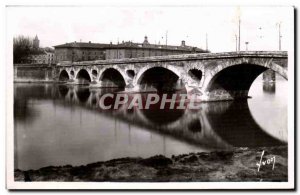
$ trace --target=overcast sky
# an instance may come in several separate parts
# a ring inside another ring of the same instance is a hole
[[[7,18],[8,36],[24,35],[33,37],[37,34],[40,40],[40,45],[43,47],[56,45],[74,41],[108,43],[111,41],[114,43],[131,40],[134,42],[142,42],[146,34],[150,43],[158,43],[165,44],[166,32],[168,30],[168,44],[173,45],[179,45],[183,39],[187,45],[200,47],[205,49],[206,45],[206,33],[208,36],[208,49],[213,52],[230,51],[234,51],[236,47],[235,35],[238,35],[238,18],[241,17],[241,50],[245,50],[245,42],[249,42],[248,46],[249,50],[278,50],[278,27],[277,23],[281,22],[282,44],[282,50],[286,50],[290,41],[290,34],[293,23],[292,19],[293,13],[292,7],[179,7],[7,7]]]

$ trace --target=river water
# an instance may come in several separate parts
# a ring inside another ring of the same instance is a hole
[[[97,107],[97,97],[112,91],[111,89],[92,89],[82,86],[69,86],[49,84],[28,84],[14,83],[14,135],[15,169],[27,170],[36,169],[47,166],[76,165],[84,165],[90,163],[124,157],[148,157],[160,154],[167,156],[193,152],[200,152],[218,150],[229,150],[235,147],[253,147],[287,145],[287,104],[288,84],[286,80],[276,75],[276,85],[263,85],[262,76],[259,76],[252,85],[248,95],[252,97],[244,101],[233,101],[202,103],[200,108],[196,110],[161,110],[157,109],[147,110],[126,110],[104,111]]]

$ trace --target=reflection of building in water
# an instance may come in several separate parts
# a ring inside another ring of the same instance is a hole
[[[274,94],[276,90],[276,84],[275,83],[263,82],[263,90],[264,92]]]

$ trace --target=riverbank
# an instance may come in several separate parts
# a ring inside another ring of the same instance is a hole
[[[36,84],[43,83],[41,84],[48,83],[57,83],[56,81],[52,80],[41,80],[27,79],[16,79],[15,78],[14,83],[38,83]]]
[[[15,181],[56,181],[60,182],[67,181],[93,181],[146,182],[182,182],[186,181],[190,182],[203,181],[287,181],[287,146],[279,147],[268,147],[252,149],[246,148],[238,148],[233,151],[227,151],[204,153],[193,153],[174,156],[170,158],[160,155],[144,159],[142,158],[126,158],[116,159],[104,162],[99,162],[90,164],[83,166],[73,166],[69,165],[56,167],[52,166],[47,167],[36,170],[23,171],[19,170],[15,170]],[[259,172],[257,163],[261,163]],[[275,159],[274,170],[273,163],[271,159]],[[262,150],[264,153],[261,162]],[[266,163],[264,166],[264,160]]]

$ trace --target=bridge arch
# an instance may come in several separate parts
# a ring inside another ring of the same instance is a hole
[[[92,78],[89,72],[85,69],[80,69],[76,75],[76,78],[80,84],[87,84],[91,82],[92,80]]]
[[[133,82],[134,85],[139,83],[142,76],[147,70],[154,68],[163,68],[168,70],[172,72],[178,76],[180,79],[181,77],[180,71],[175,68],[176,67],[170,66],[161,66],[157,65],[155,66],[146,66],[140,69],[136,75],[136,77],[134,81]]]
[[[64,68],[60,73],[59,76],[59,81],[67,81],[71,78],[70,77],[68,73]]]
[[[124,87],[126,86],[126,82],[125,78],[126,78],[122,71],[116,68],[110,67],[108,68],[103,69],[99,75],[99,81],[101,81],[103,87]]]
[[[238,93],[238,95],[247,96],[250,88],[255,79],[262,73],[267,70],[270,69],[276,72],[282,76],[287,80],[287,70],[277,64],[276,64],[269,60],[267,61],[261,61],[245,60],[243,61],[234,61],[230,63],[226,63],[223,65],[217,65],[213,70],[208,71],[208,75],[205,79],[204,83],[203,88],[206,92],[219,91],[219,93],[227,91],[231,95],[229,96],[233,97],[237,95],[230,92]]]
[[[154,87],[158,90],[162,90],[164,88],[168,88],[173,87],[170,85],[174,84],[178,85],[182,78],[180,72],[176,67],[168,66],[152,66],[150,67],[143,67],[137,74],[133,82],[134,87],[135,86],[140,85],[149,84]]]

